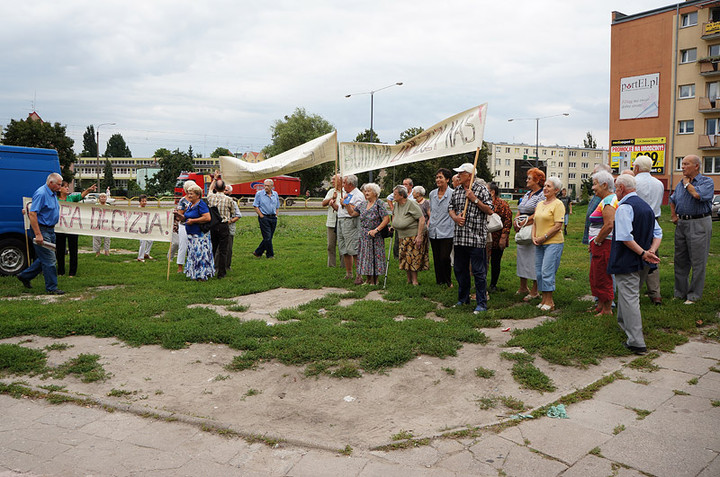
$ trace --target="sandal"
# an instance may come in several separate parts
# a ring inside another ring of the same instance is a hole
[[[529,302],[534,299],[538,298],[539,296],[538,294],[534,295],[530,294],[527,294],[523,299],[524,302]]]
[[[549,305],[545,304],[547,305],[543,305],[539,308],[543,311],[552,311],[556,308],[553,306]]]
[[[354,280],[354,284],[357,285],[362,285],[364,280],[363,280],[361,276],[359,276]]]

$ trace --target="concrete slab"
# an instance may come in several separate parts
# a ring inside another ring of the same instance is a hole
[[[674,352],[677,354],[683,354],[697,357],[710,358],[720,361],[720,347],[717,346],[718,343],[698,341],[693,340],[686,343],[675,348]]]
[[[718,456],[696,477],[716,477],[720,475],[720,456]]]
[[[441,456],[437,450],[429,446],[422,446],[418,447],[389,452],[381,451],[371,451],[370,454],[383,459],[389,462],[397,463],[402,465],[425,466],[429,467],[435,465],[439,460]]]
[[[555,476],[566,470],[569,467],[558,461],[547,458],[524,447],[517,446],[511,449],[501,470],[508,476],[521,477]]]
[[[623,431],[601,447],[602,455],[606,458],[626,465],[643,472],[660,477],[694,477],[699,473],[716,457],[716,453],[698,446],[696,440],[685,440],[666,434],[650,433],[643,429],[635,427]]]
[[[255,472],[262,472],[266,474],[277,475],[286,475],[292,468],[308,451],[304,449],[298,449],[294,448],[290,449],[280,448],[269,449],[266,445],[259,443],[249,444],[246,450],[239,452],[234,458],[230,460],[229,465]],[[236,442],[240,448],[241,441],[232,438],[231,442]]]
[[[595,395],[594,399],[634,408],[650,410],[654,410],[664,402],[671,398],[675,394],[669,389],[665,389],[657,388],[653,386],[637,384],[627,380],[618,380],[600,389]]]
[[[132,433],[125,438],[124,441],[130,443],[143,447],[147,447],[167,451],[171,451],[176,449],[193,436],[202,431],[196,427],[181,423],[172,426],[172,433],[168,432],[168,423],[152,421],[148,425]]]
[[[709,367],[714,365],[718,362],[715,360],[687,354],[670,353],[664,354],[652,361],[657,365],[667,369],[698,375],[704,374],[708,371]]]
[[[316,451],[310,451],[302,457],[298,463],[293,466],[290,473],[294,477],[316,477],[357,476],[368,462],[367,459],[359,458],[350,458],[343,456],[331,455],[327,453]]]
[[[643,474],[634,470],[621,467],[606,459],[591,455],[587,455],[562,474],[562,477],[606,477],[610,476],[619,477],[643,477]]]
[[[636,421],[637,415],[633,410],[623,406],[599,400],[591,400],[573,404],[567,407],[567,411],[570,418],[573,422],[579,425],[608,435],[612,435],[613,430],[618,424],[631,425]]]
[[[487,475],[497,475],[497,470],[492,466],[475,459],[473,454],[469,451],[464,451],[446,457],[442,459],[437,463],[437,467],[444,468],[457,473],[462,474],[476,475],[480,476]]]

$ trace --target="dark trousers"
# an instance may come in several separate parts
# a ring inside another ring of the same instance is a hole
[[[490,282],[490,287],[496,287],[499,279],[501,267],[501,261],[504,249],[498,248],[491,248],[490,251],[490,273],[491,277]]]
[[[258,217],[261,232],[263,239],[255,251],[255,256],[261,256],[264,251],[269,259],[274,256],[272,240],[277,224],[277,216],[268,216],[266,215],[262,217]]]
[[[446,238],[444,239],[430,239],[430,242],[433,254],[433,258],[436,281],[437,284],[452,285],[451,273],[452,267],[450,258],[453,246],[453,238]]]
[[[16,275],[20,278],[29,281],[36,277],[41,272],[44,276],[46,291],[53,291],[57,289],[58,279],[57,281],[56,258],[52,251],[44,247],[33,244],[36,255],[36,260],[27,268]],[[55,243],[56,239],[56,235],[53,228],[49,227],[39,226],[44,242]],[[29,233],[29,239],[32,240],[35,236],[34,232],[30,228]]]
[[[56,249],[57,273],[59,275],[65,275],[65,264],[66,244],[67,242],[67,249],[69,252],[69,276],[74,276],[77,274],[78,254],[78,236],[73,234],[56,233]]]
[[[227,222],[223,222],[215,226],[211,231],[211,238],[213,254],[218,278],[222,278],[226,275],[228,251],[229,230]]]
[[[456,245],[454,248],[454,270],[456,279],[458,283],[458,301],[462,303],[470,303],[470,287],[471,283],[470,274],[470,266],[472,266],[472,273],[475,283],[477,306],[482,308],[487,309],[486,283],[487,265],[487,256],[485,248],[472,247]]]

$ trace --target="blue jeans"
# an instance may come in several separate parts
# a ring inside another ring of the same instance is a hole
[[[535,266],[537,277],[537,283],[538,291],[543,292],[555,291],[555,276],[560,264],[564,243],[558,244],[554,244],[540,245],[536,246],[535,262]]]
[[[24,280],[30,281],[42,272],[44,277],[46,290],[50,292],[56,290],[58,285],[55,253],[47,248],[33,244],[37,259],[29,267],[18,274],[17,276]],[[56,238],[54,228],[39,226],[44,242],[55,244]],[[31,240],[36,236],[31,229],[29,239]]]
[[[272,240],[277,224],[277,216],[268,216],[266,215],[262,217],[258,217],[260,229],[263,239],[255,251],[255,255],[260,256],[265,252],[268,258],[274,257],[274,253]]]
[[[487,260],[486,249],[474,247],[456,245],[454,248],[454,270],[456,279],[458,283],[458,301],[462,303],[469,303],[470,299],[470,266],[472,266],[472,272],[475,282],[476,296],[477,306],[487,310],[486,280],[487,270]]]

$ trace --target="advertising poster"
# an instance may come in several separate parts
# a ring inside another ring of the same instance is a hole
[[[654,73],[645,75],[621,78],[620,91],[620,120],[658,117],[659,83],[659,73]]]
[[[611,166],[613,174],[618,174],[622,171],[633,167],[634,160],[637,156],[644,155],[650,157],[653,161],[653,165],[650,172],[653,174],[664,174],[665,163],[666,137],[657,137],[655,138],[641,138],[617,140],[611,141],[610,153],[611,157]]]

